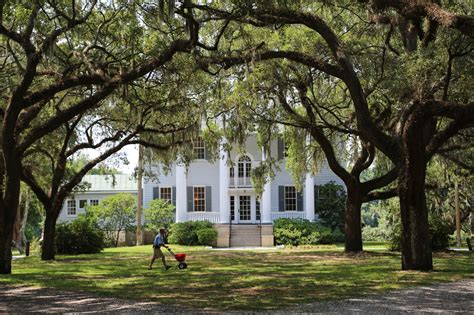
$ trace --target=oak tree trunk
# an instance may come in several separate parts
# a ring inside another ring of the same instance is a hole
[[[11,266],[12,254],[11,250],[12,236],[12,229],[2,222],[0,225],[0,274],[11,274]]]
[[[363,250],[362,238],[361,219],[361,211],[362,199],[360,189],[355,185],[348,185],[347,190],[347,195],[345,207],[345,252],[359,252]]]
[[[426,205],[425,190],[426,165],[425,148],[425,141],[423,135],[423,128],[419,128],[422,118],[413,119],[411,126],[407,126],[406,131],[403,136],[403,147],[404,159],[401,161],[398,186],[399,192],[401,221],[402,225],[401,245],[402,255],[402,270],[416,270],[427,271],[433,269],[431,244],[428,219],[428,210]]]
[[[3,201],[0,207],[0,274],[11,274],[12,270],[11,265],[12,255],[11,248],[13,236],[13,231],[19,202],[20,188],[20,178],[17,170],[20,169],[19,159],[15,154],[8,155],[4,154],[3,159],[4,163],[1,163],[5,171],[3,187],[4,190]]]
[[[55,260],[55,240],[56,226],[56,222],[58,215],[52,208],[50,211],[46,211],[46,215],[44,229],[43,238],[42,249],[41,260]]]

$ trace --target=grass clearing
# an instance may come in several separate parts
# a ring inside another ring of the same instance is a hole
[[[297,304],[333,299],[339,299],[435,282],[451,281],[466,278],[474,278],[474,257],[469,253],[434,253],[434,272],[400,272],[400,254],[386,251],[383,243],[373,243],[366,246],[366,252],[356,255],[344,254],[342,246],[301,247],[270,251],[215,251],[199,247],[171,246],[175,252],[187,253],[188,270],[173,268],[164,272],[160,261],[156,261],[154,270],[147,270],[151,252],[151,246],[113,248],[96,255],[58,256],[56,261],[44,262],[35,256],[13,261],[13,275],[0,275],[0,283],[32,285],[78,291],[88,291],[99,295],[141,300],[149,300],[194,308],[218,310],[267,310],[288,307]],[[165,253],[169,262],[175,264],[174,259]]]

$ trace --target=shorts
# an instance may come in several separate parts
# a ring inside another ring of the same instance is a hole
[[[164,255],[160,248],[161,247],[153,247],[154,254],[153,255],[154,258],[160,258],[164,257]]]

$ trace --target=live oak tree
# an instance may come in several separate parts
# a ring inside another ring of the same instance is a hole
[[[324,159],[335,174],[344,182],[347,189],[347,196],[344,214],[345,245],[345,250],[349,252],[362,251],[361,206],[365,202],[397,196],[394,188],[381,190],[395,180],[397,173],[393,167],[371,178],[362,180],[363,172],[373,165],[376,155],[376,149],[369,143],[360,141],[354,121],[351,117],[350,104],[347,99],[338,97],[338,93],[334,91],[341,88],[318,74],[293,64],[284,62],[269,61],[264,64],[257,64],[235,88],[234,93],[247,104],[238,110],[238,119],[250,121],[258,125],[259,135],[265,139],[261,144],[267,149],[271,138],[283,137],[286,148],[286,167],[294,179],[299,189],[303,186],[306,174],[318,172]],[[243,97],[242,90],[248,90],[250,99],[257,97],[258,101],[252,102]],[[267,170],[274,167],[274,161],[269,158],[265,166]],[[282,135],[278,131],[278,126],[285,126]],[[232,100],[225,99],[224,103],[232,104]],[[270,135],[266,130],[274,130]]]
[[[235,64],[234,60],[244,57],[249,63],[273,59],[285,59],[305,66],[345,86],[344,95],[350,99],[358,135],[362,143],[370,144],[390,159],[396,168],[402,227],[402,269],[429,270],[433,269],[425,194],[425,180],[427,163],[448,141],[464,129],[471,131],[474,124],[474,105],[472,101],[472,90],[468,86],[472,81],[473,27],[472,9],[467,2],[405,1],[359,1],[363,3],[336,1],[312,2],[308,1],[256,1],[252,2],[236,1],[218,5],[194,5],[198,9],[206,11],[214,18],[238,23],[245,30],[254,28],[253,36],[255,40],[242,47],[231,46],[225,51],[229,57],[221,64],[225,69]],[[312,31],[313,37],[307,44],[289,40],[278,45],[269,45],[270,38],[264,29],[283,30],[291,29]]]
[[[11,273],[11,249],[12,231],[19,199],[22,162],[26,152],[36,143],[67,124],[72,125],[80,115],[109,103],[111,96],[123,95],[135,81],[146,76],[151,76],[154,71],[163,67],[179,52],[189,53],[197,40],[198,27],[185,22],[179,15],[165,20],[157,18],[158,10],[144,2],[114,1],[109,2],[97,1],[38,1],[1,1],[0,5],[1,86],[2,99],[0,145],[1,149],[0,170],[0,273]],[[177,7],[186,15],[188,11],[179,1]]]
[[[160,97],[155,97],[153,101],[145,104],[131,104],[116,99],[112,106],[103,106],[98,110],[92,111],[85,115],[81,115],[71,124],[67,123],[61,128],[43,138],[32,146],[27,152],[22,163],[22,180],[29,185],[43,205],[46,213],[41,256],[43,260],[54,259],[54,245],[56,221],[62,209],[65,200],[76,190],[87,190],[87,187],[80,187],[79,183],[86,174],[91,172],[97,165],[115,154],[127,145],[139,144],[159,150],[164,150],[172,146],[178,146],[183,142],[185,133],[195,128],[197,120],[193,116],[193,105],[183,106],[187,111],[185,116],[171,110],[171,114],[166,112],[176,105],[168,101],[159,102]],[[85,150],[98,150],[98,155],[80,165],[73,163],[76,156]],[[38,168],[38,161],[44,161],[43,166]]]

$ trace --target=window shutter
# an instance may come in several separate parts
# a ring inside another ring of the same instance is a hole
[[[285,207],[284,190],[284,186],[278,186],[279,198],[279,211],[285,211],[284,205]]]
[[[204,143],[204,159],[209,161],[209,156],[207,147]]]
[[[296,195],[297,201],[296,199],[297,203],[297,211],[301,211],[305,210],[303,208],[303,196],[301,192],[297,192]]]
[[[175,207],[176,205],[176,186],[173,186],[172,189],[172,203]]]
[[[318,185],[314,185],[314,207],[316,211],[318,205],[319,199],[319,187]]]
[[[284,159],[284,143],[282,139],[278,139],[277,143],[278,145],[278,160]]]
[[[153,200],[156,199],[160,198],[159,197],[159,187],[157,186],[155,187],[153,187]]]
[[[206,197],[205,195],[206,201],[206,212],[212,212],[212,187],[210,186],[206,186]]]
[[[194,204],[193,199],[194,201],[193,192],[193,187],[191,186],[187,186],[187,211],[189,212],[193,212],[194,210]]]

